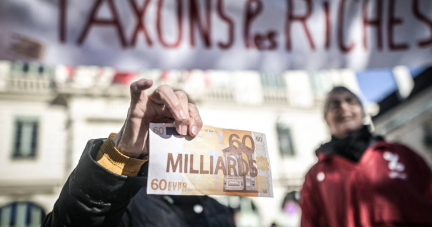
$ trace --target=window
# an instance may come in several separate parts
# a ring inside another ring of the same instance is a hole
[[[30,68],[28,63],[24,63],[23,66],[22,71],[26,73],[29,71],[29,67]]]
[[[282,74],[268,73],[260,73],[261,83],[264,88],[268,88],[285,89],[285,81]]]
[[[18,62],[14,62],[11,67],[11,71],[13,75],[22,76],[28,75],[29,74],[35,76],[41,76],[45,75],[52,76],[53,74],[53,68],[49,67],[46,67],[42,65],[34,63]]]
[[[37,149],[38,129],[39,124],[37,117],[17,117],[15,121],[15,126],[13,150],[13,158],[35,158]]]
[[[31,202],[15,202],[4,206],[0,208],[0,227],[12,227],[14,226],[31,227],[41,226],[42,222],[46,215],[44,210],[39,206]]]
[[[277,125],[277,129],[279,144],[279,150],[281,155],[284,156],[293,156],[295,155],[295,151],[294,151],[292,138],[290,129],[288,125],[278,123]]]

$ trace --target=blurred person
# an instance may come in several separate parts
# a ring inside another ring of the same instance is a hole
[[[432,173],[428,166],[422,158],[409,148],[401,144],[386,142],[382,137],[371,134],[367,125],[363,125],[363,120],[365,116],[364,110],[359,98],[355,94],[345,87],[335,87],[327,95],[324,107],[324,117],[332,135],[331,141],[320,146],[316,151],[319,160],[307,173],[302,188],[300,200],[302,210],[301,227],[340,227],[363,226],[432,226]]]
[[[93,139],[88,142],[76,168],[70,175],[62,190],[60,195],[54,206],[53,210],[45,219],[42,226],[80,226],[109,226],[135,227],[142,226],[172,226],[176,227],[197,226],[234,226],[229,209],[208,196],[170,196],[146,195],[148,164],[148,135],[150,122],[165,123],[175,121],[177,132],[182,135],[196,136],[202,127],[203,123],[196,106],[188,102],[187,96],[184,92],[176,91],[166,85],[158,87],[151,95],[147,96],[144,91],[152,86],[152,80],[142,79],[131,84],[130,88],[131,96],[130,107],[124,125],[118,134],[113,133],[106,139]]]

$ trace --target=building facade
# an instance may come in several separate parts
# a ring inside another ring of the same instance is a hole
[[[315,150],[319,145],[329,139],[330,135],[323,118],[322,103],[325,93],[336,85],[344,85],[359,93],[355,72],[348,70],[339,70],[308,73],[301,71],[293,71],[276,74],[266,74],[253,71],[168,71],[152,70],[136,73],[117,72],[111,68],[91,67],[73,67],[59,66],[51,68],[17,62],[0,62],[0,126],[0,142],[4,148],[0,152],[0,172],[0,206],[2,210],[0,225],[9,227],[8,223],[26,223],[30,226],[40,221],[44,214],[50,212],[67,177],[77,164],[88,139],[108,137],[109,133],[119,131],[126,116],[130,100],[128,84],[139,78],[153,79],[155,84],[148,92],[163,84],[167,84],[178,90],[184,90],[198,107],[205,124],[217,127],[256,131],[266,133],[273,179],[274,198],[216,197],[220,202],[230,206],[236,211],[235,219],[239,226],[268,226],[272,223],[287,226],[298,226],[301,212],[297,202],[304,175],[316,161]],[[30,211],[35,215],[26,215]]]
[[[405,90],[406,95],[402,94],[398,91],[392,93],[378,103],[380,108],[379,114],[373,118],[377,134],[385,135],[386,140],[403,143],[414,150],[432,167],[432,68],[428,68],[413,79],[413,85],[407,93]]]

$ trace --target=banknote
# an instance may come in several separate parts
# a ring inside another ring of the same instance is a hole
[[[189,136],[180,136],[177,132],[174,124],[151,123],[150,128],[148,185],[147,194],[182,195],[217,195],[238,196],[273,197],[271,170],[269,157],[265,134],[256,132],[218,128],[204,125],[195,139]]]

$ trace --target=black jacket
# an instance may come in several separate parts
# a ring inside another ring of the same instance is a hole
[[[95,161],[96,155],[104,141],[103,139],[95,139],[88,142],[77,166],[71,174],[63,188],[59,197],[54,206],[53,210],[45,219],[42,226],[46,227],[63,226],[77,226],[81,227],[90,226],[124,227],[155,226],[172,227],[195,226],[234,226],[230,210],[213,199],[206,196],[167,196],[147,195],[146,191],[147,177],[147,169],[145,164],[137,177],[129,177],[112,173]],[[203,208],[201,213],[196,213],[193,208],[197,205]]]

